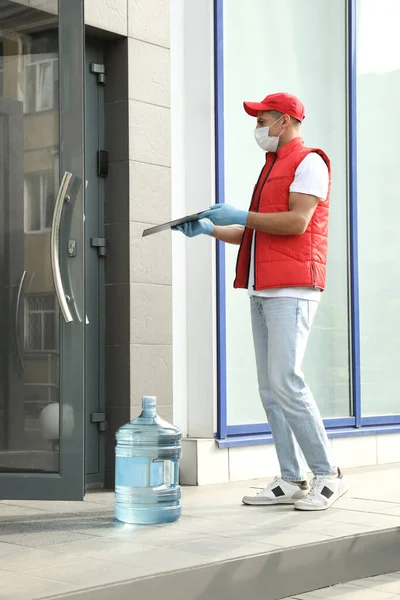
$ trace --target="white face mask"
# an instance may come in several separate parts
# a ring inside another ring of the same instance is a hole
[[[266,126],[261,128],[255,128],[254,134],[256,141],[260,148],[267,152],[276,152],[278,148],[280,135],[278,136],[270,136],[269,133],[270,129],[283,117],[281,117],[270,126]]]

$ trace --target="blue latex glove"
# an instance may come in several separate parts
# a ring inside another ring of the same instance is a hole
[[[173,228],[172,229],[176,231],[179,231],[185,235],[190,238],[196,237],[202,234],[207,235],[211,235],[213,231],[214,227],[210,221],[206,219],[202,219],[198,221],[188,222]]]
[[[210,209],[201,213],[201,218],[207,218],[214,224],[220,226],[239,225],[246,226],[249,212],[241,210],[235,208],[228,204],[222,203],[211,206]]]

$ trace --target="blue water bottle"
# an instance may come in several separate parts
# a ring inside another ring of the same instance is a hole
[[[156,413],[156,397],[144,397],[142,401],[142,412],[138,418],[123,426],[116,433],[116,471],[115,494],[115,517],[121,522],[140,524],[156,524],[172,522],[181,516],[181,489],[179,485],[179,460],[181,456],[181,443],[182,435],[179,429],[163,420]]]

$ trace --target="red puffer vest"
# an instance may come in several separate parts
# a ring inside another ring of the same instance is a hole
[[[329,171],[329,189],[327,201],[319,203],[304,234],[300,235],[281,236],[255,231],[255,263],[254,286],[255,290],[286,287],[313,287],[323,290],[325,286],[326,272],[329,204],[331,173],[329,159],[322,150],[305,147],[302,138],[296,138],[274,153],[267,153],[266,161],[254,190],[249,211],[263,213],[289,211],[289,188],[294,179],[296,169],[305,157],[312,152],[317,152],[326,163]],[[234,288],[248,288],[253,230],[246,227],[238,255]]]

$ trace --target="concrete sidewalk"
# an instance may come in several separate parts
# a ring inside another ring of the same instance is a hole
[[[326,588],[313,592],[307,593],[303,595],[295,596],[288,600],[321,600],[333,598],[345,600],[393,600],[400,597],[400,572],[354,581],[347,584],[334,586],[330,588]]]
[[[328,511],[312,513],[297,512],[288,506],[265,507],[248,507],[241,504],[242,495],[252,486],[261,488],[266,482],[256,481],[183,489],[183,516],[177,523],[164,526],[146,527],[123,525],[113,519],[113,492],[90,492],[83,503],[58,502],[0,501],[0,554],[1,600],[31,600],[65,594],[79,590],[110,585],[171,572],[217,564],[245,557],[262,556],[331,540],[400,528],[400,489],[399,464],[346,471],[351,490]]]

